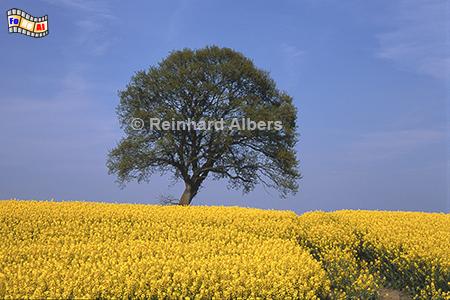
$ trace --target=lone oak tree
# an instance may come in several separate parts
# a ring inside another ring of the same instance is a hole
[[[298,190],[297,181],[300,177],[294,146],[297,140],[296,131],[296,110],[289,95],[278,90],[275,83],[266,72],[256,68],[252,61],[240,53],[228,48],[212,46],[197,50],[186,49],[173,52],[156,66],[151,67],[146,71],[137,71],[125,89],[119,92],[120,102],[116,110],[125,136],[109,154],[107,164],[110,174],[117,174],[118,180],[122,184],[131,180],[148,181],[152,174],[171,172],[175,179],[182,179],[185,184],[185,189],[179,200],[179,205],[189,205],[209,174],[214,179],[228,179],[230,188],[241,188],[245,194],[250,191],[259,183],[280,190],[281,197]],[[151,128],[150,119],[155,117],[160,120],[179,121],[191,120],[195,122],[224,119],[226,123],[235,118],[241,119],[246,118],[256,122],[282,121],[282,130],[177,130],[173,128],[166,130]],[[144,126],[141,131],[133,129],[129,122],[137,118],[144,120]]]

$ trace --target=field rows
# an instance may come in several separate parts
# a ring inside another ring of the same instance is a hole
[[[66,298],[219,299],[268,299],[376,299],[381,286],[404,290],[419,299],[450,299],[449,285],[450,277],[450,214],[396,212],[340,211],[331,213],[313,212],[298,216],[292,212],[263,210],[232,207],[191,207],[71,202],[6,201],[0,201],[0,298]]]

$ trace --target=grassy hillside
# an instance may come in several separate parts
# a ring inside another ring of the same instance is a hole
[[[381,287],[388,287],[405,290],[421,299],[449,299],[450,263],[450,214],[392,212],[342,211],[331,213],[315,212],[298,216],[290,211],[275,211],[229,207],[189,207],[99,203],[14,201],[0,201],[0,298],[111,298],[173,298],[208,299],[250,298],[299,299],[376,298]]]

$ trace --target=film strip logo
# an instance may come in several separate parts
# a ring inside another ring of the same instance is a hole
[[[46,15],[42,17],[36,17],[32,16],[24,11],[20,9],[14,9],[7,10],[8,29],[10,33],[20,33],[24,35],[37,38],[41,38],[46,36],[49,34],[48,27],[48,16]]]

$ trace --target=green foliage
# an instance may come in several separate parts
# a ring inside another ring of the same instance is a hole
[[[182,179],[186,185],[184,204],[189,204],[209,174],[214,179],[227,179],[231,188],[240,188],[245,192],[249,192],[259,183],[278,189],[283,196],[298,189],[296,181],[300,178],[294,147],[296,143],[296,110],[289,95],[277,89],[275,83],[266,72],[256,68],[251,60],[231,49],[212,46],[197,50],[186,49],[173,52],[156,66],[152,66],[146,71],[138,71],[124,90],[119,92],[120,103],[116,111],[126,136],[109,154],[107,165],[110,171],[118,176],[118,180],[122,183],[132,180],[147,181],[153,173],[171,172],[175,179]],[[239,118],[249,118],[253,121],[281,121],[283,126],[282,130],[150,130],[150,118],[172,121],[185,121],[189,119],[196,122],[202,121]],[[145,121],[145,130],[133,130],[129,125],[132,118],[139,118]]]

